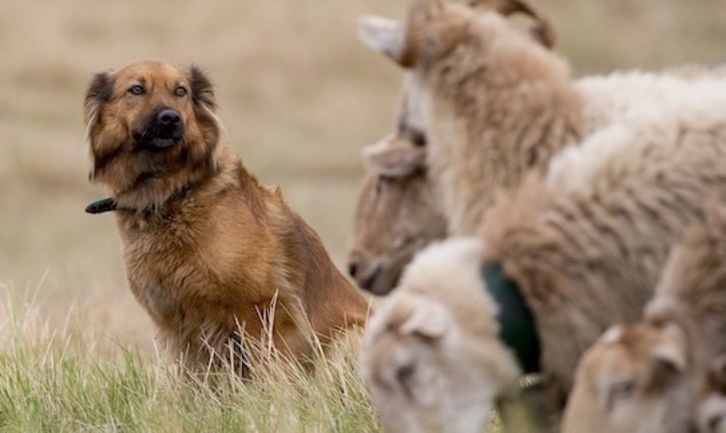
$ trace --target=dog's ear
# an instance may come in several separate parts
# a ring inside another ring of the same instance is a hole
[[[189,80],[191,88],[192,100],[195,106],[203,106],[213,112],[215,112],[217,108],[217,102],[214,93],[212,83],[199,67],[192,65],[189,71]]]
[[[94,75],[89,84],[86,93],[83,112],[84,116],[84,120],[90,127],[96,120],[100,106],[111,99],[113,91],[114,81],[108,72],[102,72]]]
[[[89,84],[85,95],[83,111],[84,121],[87,125],[86,134],[90,151],[93,157],[94,163],[89,173],[89,180],[93,181],[96,174],[98,163],[95,146],[91,142],[95,135],[95,131],[99,121],[99,112],[103,104],[109,102],[113,95],[114,79],[108,72],[102,72],[94,75]]]

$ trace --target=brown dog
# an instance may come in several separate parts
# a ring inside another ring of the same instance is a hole
[[[215,114],[216,103],[211,83],[197,67],[183,68],[157,61],[142,61],[113,72],[94,75],[85,98],[84,112],[93,165],[89,180],[107,185],[114,196],[89,205],[88,212],[116,211],[128,280],[131,290],[159,328],[161,340],[174,353],[182,354],[188,367],[198,370],[218,361],[230,359],[230,354],[242,354],[242,335],[258,342],[267,334],[276,348],[300,359],[311,353],[314,335],[326,342],[338,329],[366,322],[367,302],[334,266],[317,234],[287,205],[278,189],[265,188],[247,171],[222,136],[222,128]]]

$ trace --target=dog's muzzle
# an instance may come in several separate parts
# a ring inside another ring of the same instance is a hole
[[[150,150],[160,150],[168,148],[174,145],[182,138],[183,132],[183,122],[178,112],[169,108],[163,108],[151,115],[148,121],[146,122],[146,126],[142,131],[133,133],[134,138],[141,147]]]

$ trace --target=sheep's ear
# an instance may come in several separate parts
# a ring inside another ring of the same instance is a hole
[[[402,66],[405,52],[407,51],[406,42],[403,26],[400,22],[381,17],[369,15],[366,15],[359,18],[358,25],[358,32],[359,38],[364,45],[376,52],[382,54]]]
[[[442,338],[450,328],[452,320],[450,313],[444,307],[439,304],[429,302],[418,306],[413,311],[412,315],[401,325],[400,330],[404,335],[416,335],[424,338],[428,340],[436,340]]]
[[[673,324],[666,324],[661,331],[660,340],[653,347],[650,353],[650,361],[652,369],[652,374],[648,383],[650,389],[660,389],[669,385],[673,378],[682,375],[686,370],[688,366],[688,350],[686,337],[681,328]]]
[[[687,340],[685,335],[681,328],[674,324],[665,324],[662,333],[661,340],[654,348],[652,352],[652,357],[655,362],[659,362],[680,373],[684,371],[687,367]]]
[[[217,107],[217,103],[212,84],[208,77],[205,75],[199,67],[192,65],[189,70],[189,79],[191,90],[191,94],[192,100],[195,106],[202,106],[215,113]]]
[[[414,146],[411,144],[391,137],[385,139],[381,142],[363,149],[364,158],[370,171],[380,176],[396,178],[408,176],[425,167],[426,155],[426,151],[424,147]]]

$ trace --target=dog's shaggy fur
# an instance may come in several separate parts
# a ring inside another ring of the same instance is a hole
[[[340,328],[365,323],[368,303],[334,266],[316,233],[286,204],[279,190],[264,187],[247,170],[223,138],[222,128],[215,113],[216,101],[210,81],[197,67],[183,68],[159,61],[142,61],[113,72],[95,74],[85,97],[84,113],[92,162],[90,179],[110,188],[122,241],[125,266],[131,290],[159,328],[161,341],[176,354],[181,354],[191,369],[202,368],[241,353],[245,336],[259,342],[266,334],[277,349],[301,359],[311,352],[315,336],[325,342]]]

